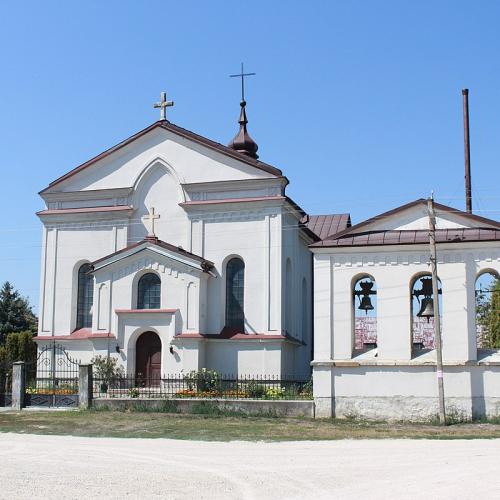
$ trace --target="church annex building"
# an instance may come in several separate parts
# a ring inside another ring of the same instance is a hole
[[[47,206],[37,214],[43,224],[39,331],[36,340],[40,348],[55,340],[84,363],[96,355],[115,356],[127,373],[155,377],[208,368],[226,374],[271,375],[306,380],[313,374],[317,416],[420,417],[437,413],[436,366],[430,306],[426,200],[418,200],[353,226],[349,214],[309,215],[285,194],[289,181],[279,169],[258,160],[257,145],[248,133],[245,104],[242,100],[238,134],[227,147],[171,123],[162,111],[162,119],[50,183],[40,194]],[[466,415],[500,415],[500,352],[482,349],[477,343],[475,300],[476,279],[485,272],[500,277],[500,223],[436,203],[443,352],[447,401]]]

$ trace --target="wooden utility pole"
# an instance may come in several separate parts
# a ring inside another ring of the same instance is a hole
[[[446,418],[444,392],[443,376],[442,347],[440,320],[438,279],[437,270],[437,260],[435,234],[435,227],[436,221],[435,216],[433,195],[428,200],[429,232],[429,240],[430,246],[433,296],[434,318],[435,347],[436,351],[436,370],[438,386],[439,410],[439,419],[441,425],[446,425]]]

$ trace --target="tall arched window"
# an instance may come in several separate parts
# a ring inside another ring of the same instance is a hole
[[[161,281],[157,274],[151,273],[147,273],[140,278],[138,284],[137,307],[139,309],[160,309],[161,287]]]
[[[226,317],[225,319],[226,327],[236,329],[242,333],[244,330],[244,270],[245,266],[243,261],[239,258],[233,258],[228,261],[226,268]]]
[[[352,295],[353,299],[354,331],[354,350],[356,351],[373,349],[377,347],[377,316],[376,283],[373,277],[365,275],[356,279],[353,283]]]
[[[499,322],[500,312],[500,275],[496,270],[488,269],[480,272],[476,280],[475,292],[476,312],[476,341],[478,349],[500,349],[500,326]]]
[[[410,289],[411,290],[412,346],[412,350],[415,354],[422,350],[435,349],[434,316],[432,277],[428,272],[420,275],[413,279]],[[442,319],[441,283],[438,277],[438,287],[439,315]]]
[[[86,328],[92,328],[92,316],[93,294],[93,277],[90,273],[91,269],[91,265],[87,263],[80,266],[78,273],[78,282],[77,305],[77,316],[76,327],[77,329]]]

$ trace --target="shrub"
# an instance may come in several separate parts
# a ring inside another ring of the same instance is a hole
[[[249,397],[254,399],[258,399],[263,398],[266,394],[266,388],[262,385],[255,382],[256,381],[251,381],[246,387],[246,391]]]
[[[220,392],[221,386],[221,379],[220,375],[217,371],[204,368],[200,370],[194,370],[185,375],[184,379],[187,383],[189,390],[195,390],[198,392],[211,393]]]
[[[100,381],[100,388],[102,392],[107,392],[108,387],[115,386],[124,375],[124,371],[122,366],[118,364],[117,358],[106,356],[97,355],[90,361],[93,365],[93,370],[94,376]]]
[[[280,387],[277,387],[273,388],[268,388],[265,395],[267,400],[268,399],[283,399],[285,396],[285,388]]]
[[[133,387],[135,388],[130,388],[128,391],[129,397],[134,398],[138,398],[140,394],[139,388]]]

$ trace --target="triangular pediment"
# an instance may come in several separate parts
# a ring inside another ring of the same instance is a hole
[[[46,188],[40,192],[42,196],[47,193],[73,191],[115,189],[132,187],[145,166],[155,158],[163,158],[166,163],[172,166],[180,182],[187,183],[234,179],[238,180],[282,177],[282,173],[279,169],[258,160],[254,159],[216,142],[164,120],[155,123],[77,167],[54,181]]]
[[[429,228],[427,200],[420,199],[415,201],[381,214],[355,225],[340,234],[350,234],[362,232],[377,231],[400,231],[425,230]],[[489,228],[496,229],[500,228],[500,223],[496,221],[472,214],[444,205],[438,203],[434,203],[436,218],[436,229],[479,228]]]
[[[158,261],[167,261],[173,267],[187,267],[202,273],[210,273],[213,267],[213,263],[201,257],[183,249],[154,238],[148,238],[140,242],[129,246],[95,261],[92,264],[94,273],[120,265],[126,260],[131,264],[137,260],[152,259]]]
[[[357,246],[383,244],[406,244],[417,243],[428,239],[429,224],[427,199],[420,199],[376,216],[354,225],[311,245],[311,247],[340,246]],[[472,214],[438,203],[434,203],[437,235],[441,241],[457,241],[496,240],[500,231],[500,223],[496,221]]]

